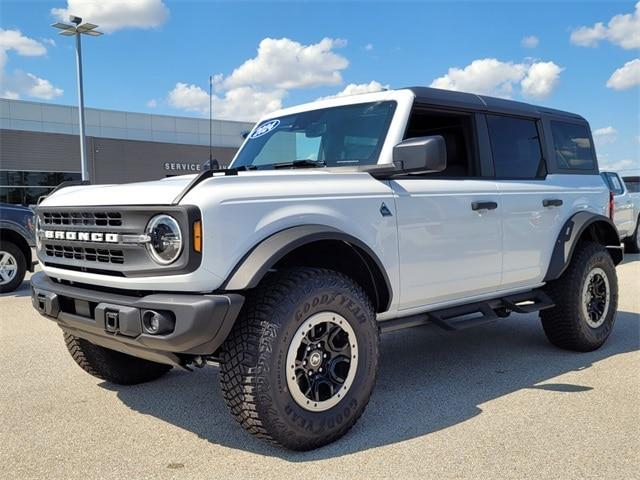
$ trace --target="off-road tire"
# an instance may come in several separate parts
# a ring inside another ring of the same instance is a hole
[[[75,362],[86,372],[95,377],[111,383],[122,385],[132,385],[152,381],[166,374],[172,367],[167,365],[145,360],[96,345],[86,340],[64,332],[65,344]]]
[[[565,349],[584,352],[596,350],[605,342],[612,330],[615,321],[618,299],[618,285],[615,267],[611,257],[606,248],[599,244],[591,242],[583,242],[577,246],[570,264],[560,278],[547,284],[545,288],[546,292],[554,301],[555,307],[541,311],[542,326],[548,339],[553,345]],[[605,273],[609,283],[609,304],[602,324],[595,328],[589,325],[581,307],[583,301],[582,296],[583,287],[591,271],[598,268]]]
[[[17,268],[17,273],[11,281],[4,284],[0,285],[0,293],[12,292],[22,284],[26,273],[27,268],[25,255],[20,248],[11,242],[2,240],[0,243],[0,252],[2,251],[7,252],[12,255],[16,262]]]
[[[377,375],[379,351],[379,334],[372,303],[362,288],[347,276],[334,271],[317,268],[294,268],[272,273],[248,296],[242,311],[222,349],[220,373],[220,382],[225,401],[234,418],[251,434],[293,450],[310,450],[332,442],[344,435],[356,422],[363,412],[369,400]],[[335,312],[345,318],[353,329],[358,343],[358,361],[354,380],[344,397],[334,406],[324,411],[310,411],[300,407],[293,398],[287,386],[286,372],[287,354],[293,335],[306,320],[315,314],[328,311]]]
[[[625,250],[626,253],[633,253],[635,254],[640,253],[640,216],[636,221],[636,227],[632,235],[624,240]]]

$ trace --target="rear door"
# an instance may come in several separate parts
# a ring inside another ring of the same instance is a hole
[[[563,212],[567,207],[563,194],[563,186],[548,180],[543,154],[542,127],[539,119],[498,114],[486,115],[497,185],[500,195],[501,213],[503,222],[502,245],[502,289],[510,289],[538,284],[545,275],[553,246],[565,216]]]

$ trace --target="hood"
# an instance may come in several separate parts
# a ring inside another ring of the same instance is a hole
[[[74,186],[67,187],[55,192],[40,203],[41,206],[74,206],[78,205],[87,206],[139,205],[167,205],[172,204],[174,200],[193,179],[197,175],[184,175],[154,181],[133,183],[117,185],[96,185]]]
[[[193,187],[180,203],[186,204],[203,205],[214,196],[221,201],[243,198],[264,198],[278,196],[303,196],[313,193],[325,195],[369,192],[371,186],[359,182],[364,191],[358,191],[350,181],[367,179],[376,183],[370,175],[362,172],[321,169],[304,169],[263,170],[244,172],[229,176],[222,174],[216,174]],[[41,202],[41,206],[49,207],[64,206],[80,206],[171,205],[197,175],[185,175],[154,181],[116,185],[102,185],[66,187],[52,194]]]

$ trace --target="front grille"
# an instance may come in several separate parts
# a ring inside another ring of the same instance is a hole
[[[46,211],[42,213],[42,220],[44,225],[57,225],[80,226],[103,226],[118,227],[123,225],[122,216],[120,212],[114,212],[94,211],[88,212],[62,211]]]
[[[191,206],[84,206],[50,207],[40,205],[36,211],[40,244],[37,255],[43,265],[73,271],[120,276],[168,275],[183,271],[192,271],[199,266],[201,257],[197,252],[192,252],[187,242],[180,258],[169,266],[161,266],[153,261],[144,243],[130,242],[145,232],[151,218],[159,214],[169,214],[179,222],[183,233],[186,237],[194,221],[200,218],[198,208]]]
[[[46,257],[57,258],[62,258],[80,260],[91,262],[96,262],[118,264],[124,264],[124,251],[122,250],[99,248],[93,248],[65,245],[43,244]]]

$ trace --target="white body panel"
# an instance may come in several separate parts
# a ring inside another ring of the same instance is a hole
[[[601,179],[596,175],[549,175],[543,180],[495,180],[500,194],[500,209],[503,221],[503,263],[502,288],[515,288],[541,282],[545,276],[555,242],[563,225],[570,216],[579,211],[586,210],[606,216],[606,200]],[[543,207],[544,199],[560,199],[563,203],[560,207],[553,206]]]
[[[456,180],[413,178],[390,181],[396,196],[401,277],[401,308],[405,309],[496,291],[500,285],[502,256],[501,219],[499,210],[472,211],[471,203],[477,201],[499,201],[495,182],[491,180]]]
[[[637,210],[640,206],[635,206],[632,196],[625,187],[624,193],[616,195],[614,195],[614,203],[615,207],[614,214],[614,222],[619,233],[621,240],[634,234],[637,215]],[[637,201],[640,202],[640,196],[637,195]]]

